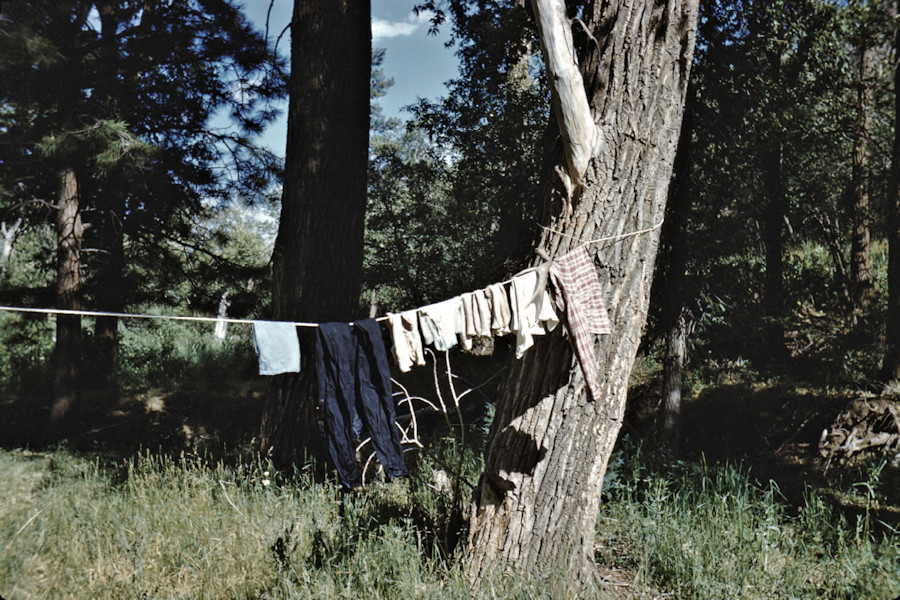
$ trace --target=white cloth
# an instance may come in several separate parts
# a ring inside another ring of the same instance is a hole
[[[538,289],[544,283],[536,270],[529,270],[513,278],[511,285],[510,301],[512,316],[510,329],[517,334],[516,347],[516,357],[521,358],[526,350],[534,344],[533,335],[543,335],[547,331],[551,331],[558,325],[559,320],[553,307],[553,303],[545,285]]]
[[[485,290],[477,290],[469,295],[472,315],[474,336],[489,337],[492,335],[491,328],[491,313]]]
[[[437,351],[446,351],[456,346],[458,342],[457,336],[464,333],[464,325],[462,305],[462,297],[457,297],[418,309],[422,336],[424,343],[433,345]]]
[[[459,335],[460,345],[467,350],[471,350],[473,343],[473,339],[476,335],[475,326],[475,313],[471,293],[461,295],[462,317],[462,326]]]
[[[510,333],[511,310],[507,293],[503,285],[499,284],[493,284],[484,290],[485,295],[490,311],[490,327],[491,333],[495,336],[502,336]]]
[[[394,359],[401,372],[410,372],[412,365],[421,366],[426,365],[416,311],[411,310],[397,314],[389,314],[388,319],[392,338]]]

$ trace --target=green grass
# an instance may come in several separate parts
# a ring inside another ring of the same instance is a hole
[[[0,588],[0,594],[7,600],[38,598],[375,598],[551,598],[539,583],[500,578],[472,597],[458,561],[448,560],[427,521],[438,524],[446,507],[421,479],[373,485],[360,494],[343,495],[334,483],[315,483],[305,472],[283,473],[263,461],[231,467],[186,456],[174,458],[149,453],[114,464],[77,457],[64,450],[47,453],[0,451]]]
[[[427,558],[435,554],[402,516],[402,509],[409,505],[409,491],[402,483],[384,486],[365,497],[342,497],[335,485],[314,483],[302,473],[286,475],[263,463],[232,468],[182,456],[174,459],[147,454],[112,467],[74,457],[61,451],[44,456],[18,452],[0,454],[0,496],[10,499],[0,509],[0,592],[6,599],[61,597],[84,598],[329,598],[365,596],[375,598],[434,596],[436,586],[453,585],[454,577],[439,560]],[[397,516],[374,521],[374,514],[393,502]]]
[[[38,598],[574,598],[567,582],[496,576],[475,592],[467,589],[459,555],[447,556],[440,531],[448,504],[427,483],[428,461],[417,461],[414,476],[405,481],[373,485],[360,494],[344,495],[333,482],[313,482],[311,471],[277,472],[271,464],[258,460],[229,465],[184,455],[176,457],[151,453],[115,462],[79,457],[65,450],[37,453],[17,450],[0,452],[0,592],[6,600]],[[675,463],[658,470],[653,461],[637,455],[615,465],[598,527],[598,561],[630,572],[629,598],[754,598],[894,598],[900,591],[900,536],[870,520],[842,517],[813,492],[798,510],[783,502],[775,485],[758,485],[740,468]]]
[[[784,501],[775,482],[756,484],[744,469],[727,465],[714,468],[705,464],[671,463],[655,465],[638,457],[620,464],[615,480],[611,482],[599,524],[598,561],[629,569],[634,573],[636,590],[644,590],[647,598],[659,594],[654,590],[663,589],[684,600],[716,598],[745,599],[807,598],[812,599],[893,599],[900,593],[900,535],[892,527],[874,521],[867,514],[850,517],[839,513],[818,494],[810,489],[800,507],[792,507]]]

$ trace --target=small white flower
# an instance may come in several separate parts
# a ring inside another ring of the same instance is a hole
[[[268,477],[270,473],[268,472],[270,471],[264,471],[263,474],[264,477]]]
[[[264,487],[269,486],[270,484],[270,480],[268,479],[263,479],[261,482]]]

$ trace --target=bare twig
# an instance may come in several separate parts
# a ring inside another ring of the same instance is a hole
[[[226,498],[228,502],[232,507],[242,518],[246,518],[244,514],[242,513],[231,499],[227,493],[225,486],[226,482],[220,479],[218,481]]]

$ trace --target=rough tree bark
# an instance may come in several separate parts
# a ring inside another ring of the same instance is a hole
[[[59,186],[56,218],[57,252],[57,309],[76,310],[81,309],[81,248],[84,229],[81,218],[78,181],[75,169],[67,165],[59,171]],[[56,341],[54,359],[54,397],[50,415],[50,432],[53,437],[60,437],[72,431],[72,423],[77,407],[80,359],[81,321],[80,316],[56,315]]]
[[[359,316],[367,177],[371,55],[370,4],[369,0],[295,0],[292,24],[292,53],[285,178],[279,229],[273,256],[273,319],[316,322],[349,321]],[[275,376],[269,386],[261,429],[261,450],[288,459],[300,442],[315,451],[317,435],[313,386],[312,349],[308,331],[301,331],[304,362],[300,375]]]
[[[874,51],[868,42],[863,40],[860,52],[857,88],[855,139],[852,158],[852,184],[847,204],[851,223],[851,250],[850,271],[852,296],[855,312],[867,309],[874,296],[874,289],[869,278],[869,244],[870,238],[869,223],[869,133],[874,106],[873,102],[872,77],[874,57]]]
[[[645,320],[659,233],[677,143],[694,44],[698,4],[696,0],[595,2],[584,8],[585,25],[595,38],[577,74],[584,79],[588,112],[597,137],[586,127],[570,127],[561,112],[585,126],[579,100],[569,103],[559,88],[578,94],[578,85],[558,81],[567,71],[553,69],[548,48],[562,40],[563,50],[557,55],[574,57],[562,0],[535,0],[534,6],[554,94],[554,112],[563,144],[593,148],[579,180],[575,148],[569,148],[560,184],[547,200],[553,208],[536,248],[550,256],[559,256],[588,240],[648,229],[647,233],[592,247],[597,250],[614,333],[595,338],[596,362],[587,368],[598,369],[603,400],[593,403],[586,391],[582,370],[560,330],[541,339],[522,359],[513,364],[498,403],[486,451],[486,467],[472,502],[468,568],[471,581],[477,584],[496,563],[539,576],[559,568],[584,579],[593,573],[594,534],[606,466],[621,425],[630,373]],[[550,10],[561,16],[549,33],[542,17]],[[587,130],[586,138],[572,134]]]

